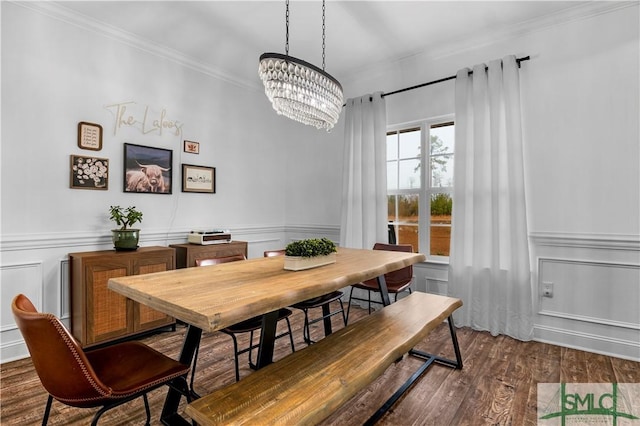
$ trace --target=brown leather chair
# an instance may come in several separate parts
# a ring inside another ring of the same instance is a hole
[[[14,317],[29,350],[33,364],[43,386],[49,394],[42,424],[47,425],[53,398],[69,406],[84,408],[102,407],[93,417],[92,425],[96,425],[101,415],[108,410],[139,397],[143,397],[147,418],[147,426],[151,420],[147,396],[148,392],[164,385],[173,387],[190,399],[186,381],[189,366],[182,364],[139,342],[132,341],[117,344],[85,352],[56,316],[46,313],[39,313],[31,302],[26,296],[19,294],[14,298],[11,306]]]
[[[405,291],[411,292],[411,283],[413,279],[413,265],[388,273],[384,275],[389,294],[394,294],[394,301],[397,301],[398,293]],[[368,302],[368,309],[370,315],[371,313],[371,303],[382,304],[382,302],[371,299],[371,292],[380,292],[376,277],[374,278],[351,286],[350,294],[347,313],[347,320],[348,318],[352,299]],[[375,243],[372,250],[382,250],[408,252],[413,252],[413,247],[409,244],[395,244]],[[368,290],[368,299],[364,299],[353,296],[353,290],[356,289]]]
[[[304,315],[303,338],[306,344],[316,343],[311,339],[310,332],[310,325],[320,321],[331,318],[333,316],[341,313],[345,327],[347,324],[347,317],[345,314],[343,303],[341,298],[344,293],[340,291],[335,291],[330,293],[294,304],[292,307],[303,311]],[[309,318],[309,309],[322,308],[323,315],[310,321]],[[271,257],[285,255],[285,250],[281,249],[279,250],[269,250],[264,252],[264,257]],[[330,312],[330,303],[338,300],[340,308]]]
[[[253,344],[254,332],[262,328],[262,316],[257,316],[225,328],[220,331],[231,336],[234,345],[235,367],[236,382],[240,380],[239,369],[239,355],[249,352],[249,367],[256,370],[256,366],[252,358],[253,349],[259,348],[259,343]],[[235,261],[245,260],[244,254],[224,257],[203,259],[196,259],[196,266],[202,266],[213,265]],[[293,312],[286,308],[281,308],[278,313],[278,321],[285,319],[289,330],[274,337],[277,339],[289,335],[292,352],[295,352],[295,348],[289,317]],[[239,350],[236,334],[250,333],[249,347]],[[193,380],[195,373],[195,367],[197,356],[197,350],[196,352],[192,369],[191,386],[193,389]]]

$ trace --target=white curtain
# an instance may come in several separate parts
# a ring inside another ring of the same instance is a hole
[[[452,235],[449,274],[449,293],[463,300],[464,306],[453,316],[457,325],[488,331],[493,335],[503,334],[522,340],[529,340],[533,337],[532,294],[526,214],[519,81],[519,71],[514,55],[476,66],[470,76],[468,67],[457,72],[455,94],[455,111],[456,117]]]
[[[386,170],[386,104],[381,91],[356,98],[348,99],[346,103],[345,120],[345,136],[340,241],[340,246],[352,248],[372,248],[375,242],[386,242],[388,237],[387,225]]]

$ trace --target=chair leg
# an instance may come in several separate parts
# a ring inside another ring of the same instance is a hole
[[[97,426],[98,421],[102,414],[107,411],[111,407],[107,405],[107,406],[102,407],[94,416],[91,423],[91,426]]]
[[[341,311],[343,319],[344,324],[345,328],[347,326],[347,322],[348,316],[345,314],[344,307],[342,299],[338,299],[339,304],[340,302],[341,307]]]
[[[250,338],[248,352],[248,356],[249,364],[250,368],[255,369],[257,369],[256,365],[253,361],[252,358],[253,342],[254,330],[250,331]]]
[[[147,395],[145,392],[142,396],[143,396],[144,405],[145,405],[146,416],[146,421],[145,426],[150,426],[150,422],[151,416]]]
[[[369,316],[371,313],[371,292],[372,291],[368,290],[368,310]]]
[[[291,326],[290,321],[288,317],[285,317],[286,322],[287,324],[290,341],[292,352],[292,353],[295,352],[295,348],[293,336]]]
[[[349,296],[348,305],[346,316],[345,324],[348,322],[350,310],[352,298],[353,289],[355,288],[351,287]]]
[[[310,326],[308,316],[308,309],[303,309],[304,315],[303,335],[303,339],[306,344],[309,345],[312,343],[310,336]]]
[[[50,394],[48,397],[46,406],[42,422],[42,426],[46,426],[47,425],[53,400],[53,398]]]
[[[240,380],[239,371],[238,347],[237,340],[234,334],[233,333],[229,333],[233,341],[234,347],[235,372],[236,382]]]

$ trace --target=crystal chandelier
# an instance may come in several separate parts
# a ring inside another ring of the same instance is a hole
[[[285,54],[265,53],[260,56],[259,65],[259,75],[264,85],[266,94],[277,113],[307,125],[314,126],[319,129],[331,130],[338,120],[343,104],[343,94],[342,87],[339,82],[325,71],[325,1],[323,0],[322,7],[322,69],[302,60],[289,56],[289,0],[286,0],[286,35]]]

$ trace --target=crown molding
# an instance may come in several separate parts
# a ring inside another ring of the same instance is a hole
[[[342,78],[343,86],[347,86],[349,81],[357,80],[363,73],[387,75],[392,70],[401,70],[403,62],[421,60],[436,61],[452,56],[458,55],[506,40],[509,40],[555,27],[632,7],[638,7],[640,1],[629,1],[592,1],[578,4],[556,12],[493,30],[487,30],[480,35],[472,38],[466,37],[449,41],[435,49],[426,49],[385,62],[379,62],[354,70]],[[531,52],[506,52],[508,53],[521,54],[525,55]]]
[[[489,31],[482,35],[474,38],[472,42],[467,39],[457,40],[440,49],[430,52],[430,57],[435,60],[458,54],[502,41],[511,39],[546,30],[550,28],[583,20],[609,13],[622,9],[638,5],[638,1],[592,1],[587,3],[583,3],[546,15],[507,26],[493,31]]]
[[[58,20],[77,27],[97,34],[158,57],[163,58],[195,71],[242,88],[254,90],[263,90],[255,81],[238,78],[214,66],[201,62],[174,49],[151,41],[116,27],[74,11],[56,2],[48,1],[33,2],[29,1],[9,1],[11,3]]]

